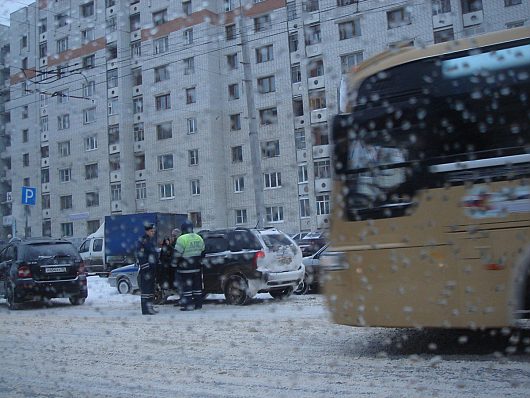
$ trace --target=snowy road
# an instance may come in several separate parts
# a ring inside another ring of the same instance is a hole
[[[229,306],[215,300],[208,300],[203,310],[184,313],[171,305],[159,306],[160,314],[150,317],[140,315],[139,296],[116,294],[101,277],[89,277],[89,298],[83,307],[73,307],[65,300],[54,300],[52,306],[30,305],[23,310],[10,312],[0,299],[0,397],[326,397],[355,397],[364,396],[387,397],[530,397],[530,353],[506,354],[504,343],[474,336],[464,345],[462,336],[446,333],[351,328],[332,324],[320,295],[294,296],[283,302],[274,301],[267,295],[259,295],[251,305],[243,307]]]

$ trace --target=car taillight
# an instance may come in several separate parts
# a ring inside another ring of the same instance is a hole
[[[28,265],[24,264],[23,264],[18,267],[18,269],[17,274],[18,278],[31,278],[32,276],[31,269]]]
[[[254,269],[258,269],[260,261],[260,260],[265,258],[265,254],[264,252],[260,250],[255,253],[252,264]]]

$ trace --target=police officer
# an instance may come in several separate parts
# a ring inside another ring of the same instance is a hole
[[[175,255],[177,259],[177,271],[182,283],[182,293],[180,301],[181,311],[187,311],[202,308],[202,270],[201,259],[204,254],[205,245],[201,236],[193,232],[193,224],[187,219],[181,226],[181,231],[182,235],[177,239],[175,246]]]
[[[155,278],[158,261],[158,256],[154,239],[155,232],[155,228],[154,224],[146,224],[144,228],[146,233],[138,240],[136,255],[139,268],[139,282],[141,294],[141,307],[143,315],[153,315],[158,312],[154,309]]]
[[[174,255],[174,248],[177,238],[181,235],[180,229],[176,228],[171,231],[171,237],[164,238],[161,248],[159,259],[160,262],[158,275],[157,276],[157,280],[163,290],[177,288],[179,287],[175,283],[174,269],[176,266]]]

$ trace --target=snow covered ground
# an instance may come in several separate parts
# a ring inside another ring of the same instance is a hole
[[[172,305],[159,306],[160,313],[154,317],[140,315],[139,295],[118,295],[103,278],[89,277],[89,297],[83,306],[73,307],[64,299],[53,300],[51,307],[33,303],[20,311],[9,311],[4,300],[0,300],[0,397],[357,397],[361,396],[394,397],[530,397],[530,355],[519,345],[519,353],[512,353],[512,347],[503,340],[444,332],[433,333],[387,329],[365,329],[345,327],[331,323],[321,295],[294,296],[285,301],[273,301],[268,294],[259,295],[250,305],[243,307],[227,306],[219,296],[208,299],[202,311],[181,312]]]

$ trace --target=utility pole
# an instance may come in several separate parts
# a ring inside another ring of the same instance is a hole
[[[252,75],[246,27],[244,16],[244,9],[240,1],[239,13],[238,15],[242,54],[242,61],[244,76],[244,85],[249,125],[249,135],[250,153],[255,201],[255,206],[257,222],[257,226],[264,227],[264,198],[262,186],[261,169],[261,154],[257,126],[256,110],[254,100],[254,93],[252,81]]]

